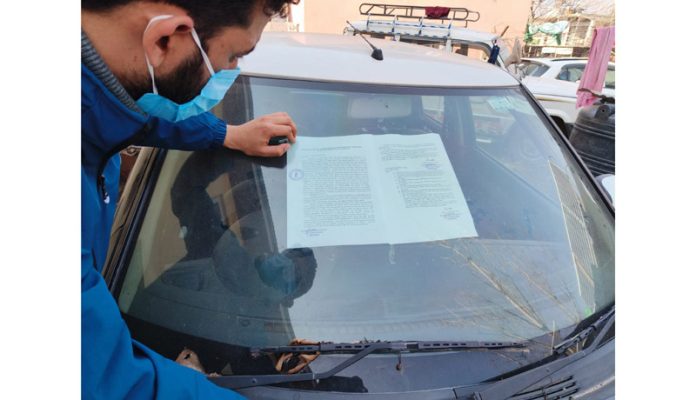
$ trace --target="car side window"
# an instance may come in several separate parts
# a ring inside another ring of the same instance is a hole
[[[605,88],[611,89],[615,89],[615,71],[614,67],[610,66],[607,71],[606,77],[605,80]]]
[[[585,68],[585,64],[569,64],[571,65],[566,65],[562,67],[561,72],[558,74],[557,79],[571,82],[575,82],[580,80],[583,72]]]
[[[520,69],[524,74],[526,76],[531,76],[538,77],[544,74],[549,68],[548,66],[538,63],[528,61],[524,60],[519,64],[521,65]]]
[[[533,67],[528,70],[528,75],[530,76],[539,77],[543,75],[549,68],[548,66],[540,64],[533,64]]]

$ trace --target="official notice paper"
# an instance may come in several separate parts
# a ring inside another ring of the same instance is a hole
[[[433,241],[478,236],[470,211],[439,134],[401,135],[394,134],[323,137],[300,137],[288,152],[287,207],[287,244],[288,248],[372,244],[394,244]]]

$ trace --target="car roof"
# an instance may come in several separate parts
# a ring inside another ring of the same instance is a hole
[[[383,50],[384,60],[379,62],[371,57],[372,49],[360,36],[281,32],[266,32],[252,53],[240,60],[239,66],[243,75],[317,81],[363,83],[404,86],[437,87],[487,87],[516,86],[520,83],[503,69],[491,64],[441,50],[413,44],[370,38],[370,42]]]

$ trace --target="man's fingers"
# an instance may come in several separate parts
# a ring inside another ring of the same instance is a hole
[[[293,136],[291,140],[293,144],[295,142],[297,134],[297,128],[294,122],[292,121],[291,120],[292,126],[292,128]]]
[[[269,157],[277,157],[281,156],[287,152],[290,147],[288,143],[275,146],[267,146],[259,150],[260,156]]]
[[[267,115],[272,123],[280,125],[284,125],[290,127],[291,134],[286,136],[291,140],[294,144],[297,133],[297,127],[293,120],[288,114],[283,112]]]
[[[186,348],[176,357],[176,362],[181,365],[191,368],[200,372],[205,373],[202,365],[196,353]]]
[[[294,140],[292,129],[291,126],[285,125],[272,125],[269,130],[270,136],[269,134],[269,138],[275,136],[284,136],[289,138],[292,143]]]
[[[292,119],[288,116],[289,120],[289,123],[292,129],[292,138],[291,140],[294,144],[297,133],[297,129],[296,125]]]

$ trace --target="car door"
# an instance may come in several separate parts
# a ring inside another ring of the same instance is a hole
[[[561,70],[556,77],[556,79],[579,84],[585,69],[586,64],[567,64],[562,67]],[[609,65],[606,75],[604,87],[602,93],[612,96],[614,95],[615,83],[615,68],[613,65]]]

